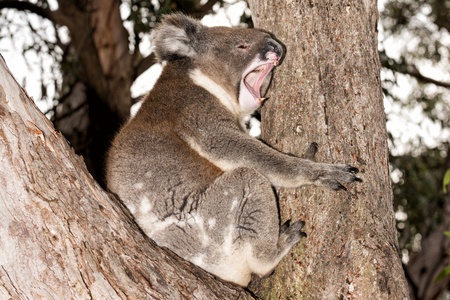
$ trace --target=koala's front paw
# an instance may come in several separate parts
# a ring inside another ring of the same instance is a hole
[[[347,183],[358,182],[362,182],[362,180],[354,175],[359,172],[358,168],[353,167],[349,165],[343,164],[319,164],[319,169],[312,173],[316,173],[312,181],[316,185],[324,186],[333,190],[348,190],[343,184]]]

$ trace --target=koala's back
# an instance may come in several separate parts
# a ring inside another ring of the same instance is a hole
[[[181,199],[193,191],[203,189],[223,172],[201,156],[186,143],[180,136],[182,131],[185,136],[193,120],[189,116],[190,105],[194,107],[195,103],[188,104],[189,100],[197,98],[191,97],[185,83],[179,83],[167,84],[166,78],[160,78],[164,85],[157,84],[152,92],[147,97],[137,115],[125,125],[116,137],[109,152],[107,168],[107,176],[108,187],[114,192],[120,195],[129,207],[135,208],[137,213],[145,201],[150,200],[152,206],[157,207],[159,203],[167,201],[154,201],[152,199],[166,195],[171,196],[175,193],[174,199]],[[181,105],[176,101],[183,97],[187,100]],[[182,97],[176,94],[180,92],[184,93]],[[176,187],[169,191],[168,187]],[[184,191],[183,186],[189,190]],[[176,209],[176,202],[173,209]]]
[[[147,96],[138,114],[123,127],[113,142],[108,155],[107,172],[108,189],[117,194],[135,217],[138,223],[149,236],[162,246],[169,246],[172,242],[167,235],[167,227],[185,222],[190,216],[186,215],[186,206],[192,206],[192,213],[197,205],[200,192],[204,190],[223,172],[217,167],[201,156],[186,143],[180,136],[186,137],[191,129],[195,130],[195,118],[190,117],[192,107],[199,109],[207,109],[211,118],[215,119],[219,116],[214,116],[215,109],[210,105],[199,105],[198,101],[202,101],[198,94],[204,93],[182,81],[171,82],[173,76],[163,75],[155,86],[154,90]],[[185,103],[179,104],[180,99],[185,99]],[[165,73],[171,73],[169,69]]]

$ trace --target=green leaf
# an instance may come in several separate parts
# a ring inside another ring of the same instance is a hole
[[[450,238],[450,231],[445,231],[444,234],[448,237]]]
[[[435,279],[434,282],[436,282],[440,280],[446,276],[450,274],[450,265],[449,265],[440,272]]]
[[[450,169],[448,170],[447,170],[444,176],[443,183],[443,190],[446,195],[447,191],[447,186],[450,182]]]

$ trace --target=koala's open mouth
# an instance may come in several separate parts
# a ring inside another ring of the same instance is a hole
[[[265,85],[264,82],[267,76],[272,70],[275,67],[279,64],[280,60],[279,55],[274,52],[266,52],[264,59],[256,58],[244,73],[241,83],[241,89],[240,102],[243,107],[248,109],[253,110],[259,107],[260,105],[266,98],[262,98],[261,93],[264,91],[261,91],[262,86]]]
[[[250,93],[255,99],[256,101],[261,102],[266,99],[261,97],[261,86],[266,76],[271,70],[274,67],[278,64],[278,59],[258,66],[246,75],[243,80],[245,86]]]

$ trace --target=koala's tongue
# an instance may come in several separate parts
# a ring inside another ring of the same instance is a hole
[[[261,86],[265,77],[270,71],[274,66],[275,65],[272,61],[272,63],[264,64],[259,66],[255,69],[246,75],[244,79],[244,83],[247,89],[257,102],[261,102],[266,99],[265,98],[261,98]]]

